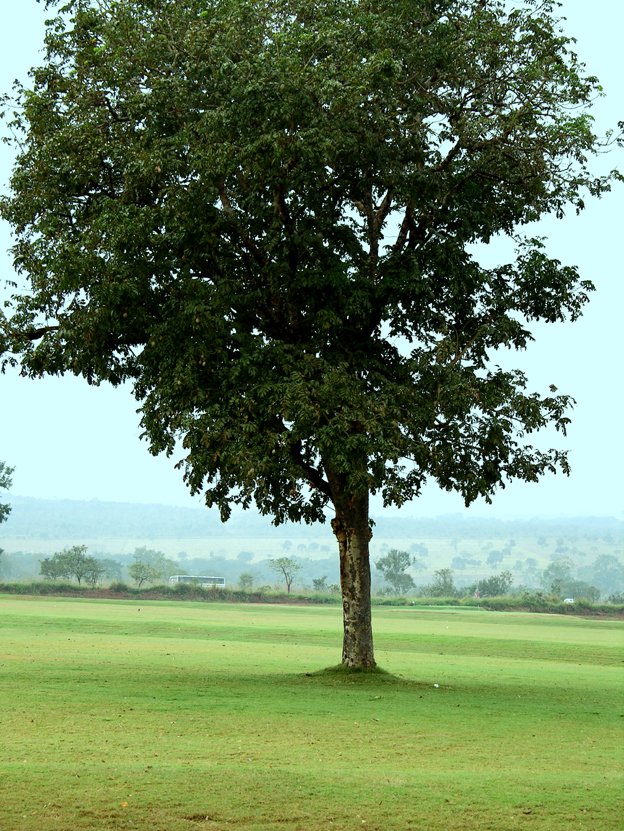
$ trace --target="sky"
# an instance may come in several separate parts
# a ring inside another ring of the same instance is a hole
[[[598,288],[579,323],[540,327],[537,341],[527,351],[513,355],[513,365],[526,371],[533,389],[545,392],[550,383],[577,399],[568,438],[545,436],[540,442],[569,450],[573,475],[546,476],[539,484],[513,483],[495,497],[493,505],[477,502],[466,512],[469,517],[516,518],[574,516],[613,516],[624,520],[624,444],[622,440],[624,401],[624,338],[622,320],[624,305],[623,257],[624,184],[600,200],[588,200],[586,210],[578,217],[546,221],[536,229],[548,237],[548,252],[564,262],[577,265],[583,277],[592,280]],[[172,459],[152,457],[140,436],[138,405],[129,388],[91,387],[73,376],[31,380],[10,371],[0,377],[0,459],[15,467],[12,494],[49,499],[77,499],[201,506],[201,498],[190,496]],[[618,0],[562,0],[567,32],[577,38],[577,51],[591,73],[599,77],[606,93],[593,110],[600,133],[624,118],[624,96],[621,33],[624,28],[624,5]],[[25,80],[28,69],[41,61],[44,11],[36,0],[24,0],[11,4],[10,17],[5,12],[0,29],[0,91],[8,92],[15,77]],[[461,498],[428,485],[420,498],[402,508],[403,514],[426,517],[465,512]],[[5,280],[12,277],[9,227],[0,224],[0,294]],[[624,166],[624,152],[620,150],[595,160],[597,173]],[[0,187],[5,188],[11,167],[11,149],[0,144]],[[373,502],[372,514],[379,516],[384,508]]]

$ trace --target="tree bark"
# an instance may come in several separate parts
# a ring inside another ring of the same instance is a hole
[[[344,628],[342,658],[343,666],[356,669],[375,668],[371,615],[371,576],[369,554],[369,543],[371,536],[369,517],[369,499],[367,494],[344,499],[336,494],[334,501],[336,515],[332,522],[332,527],[339,545],[341,587],[343,604],[343,624]]]

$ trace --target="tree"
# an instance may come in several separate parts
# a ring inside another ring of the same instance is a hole
[[[415,585],[413,578],[405,571],[416,562],[415,558],[411,557],[408,552],[392,549],[388,551],[387,555],[376,562],[376,567],[382,574],[385,580],[389,585],[392,592],[397,595],[406,595]]]
[[[0,462],[0,490],[7,490],[11,488],[12,484],[12,475],[14,471],[14,468],[7,466],[5,462]],[[8,504],[4,504],[0,503],[0,523],[6,521],[7,518],[11,510],[11,506]]]
[[[500,551],[495,549],[491,549],[488,554],[487,559],[487,563],[491,566],[495,566],[499,564],[505,557],[504,553]]]
[[[600,588],[578,579],[574,576],[574,562],[568,557],[559,557],[552,561],[542,574],[542,584],[547,591],[561,598],[567,597],[582,598],[594,602],[600,598]]]
[[[577,600],[581,599],[591,602],[597,602],[600,598],[601,592],[599,588],[584,581],[573,579],[563,585],[561,595],[563,597],[571,597]]]
[[[588,113],[599,83],[585,72],[559,25],[552,0],[521,0],[509,10],[503,0],[376,0],[118,0],[67,0],[48,25],[44,63],[32,71],[30,86],[16,86],[10,126],[20,152],[0,212],[15,231],[14,262],[26,288],[15,287],[0,332],[6,362],[19,364],[25,376],[72,371],[92,383],[130,381],[140,405],[142,427],[152,453],[184,453],[179,463],[188,486],[228,518],[234,504],[256,507],[275,521],[325,521],[329,507],[340,560],[344,626],[342,661],[348,668],[375,666],[370,606],[369,494],[381,494],[385,505],[399,506],[418,496],[428,478],[472,501],[491,498],[509,480],[537,481],[545,472],[568,471],[566,453],[533,447],[526,436],[549,425],[565,433],[570,398],[556,391],[532,392],[522,371],[500,368],[497,349],[523,349],[532,339],[532,324],[578,318],[592,288],[573,268],[547,255],[543,240],[520,234],[523,226],[549,213],[561,217],[609,189],[613,176],[593,177],[587,160],[602,148]],[[476,245],[501,235],[515,241],[516,254],[486,268]]]
[[[139,589],[145,582],[155,582],[162,578],[162,573],[159,569],[152,565],[139,559],[135,559],[133,563],[128,566],[128,572],[131,579],[135,581]]]
[[[453,597],[457,594],[457,590],[454,584],[453,571],[447,568],[434,571],[434,582],[429,586],[423,589],[425,596],[440,597]]]
[[[150,568],[152,576],[145,579],[150,582],[163,578],[166,579],[175,574],[186,574],[187,572],[175,561],[165,556],[163,552],[145,547],[137,547],[134,552],[133,557],[134,561]],[[132,574],[131,578],[136,579]]]
[[[296,574],[301,570],[302,566],[291,558],[285,557],[279,557],[281,558],[269,559],[269,567],[279,574],[281,574],[285,581],[287,593],[289,594]]]
[[[615,556],[611,555],[601,555],[595,559],[591,566],[585,567],[579,570],[579,576],[584,579],[591,581],[593,585],[597,586],[604,594],[610,594],[622,589],[624,589],[624,563]]]
[[[93,587],[96,587],[101,578],[106,575],[107,567],[103,562],[93,557],[86,557],[86,567],[82,575],[82,579]]]
[[[325,575],[319,578],[314,578],[312,581],[313,590],[316,592],[325,592],[329,591],[328,579],[329,578]]]
[[[254,578],[253,574],[248,572],[240,573],[239,580],[239,587],[244,591],[249,591],[253,588]]]
[[[179,566],[176,562],[166,557],[163,552],[143,547],[137,547],[133,555],[134,561],[128,567],[128,572],[132,580],[134,580],[139,588],[146,582],[155,582],[163,578],[167,579],[174,574],[184,574],[187,572]]]
[[[467,595],[475,594],[478,589],[480,597],[491,597],[502,596],[508,594],[513,584],[513,574],[509,571],[504,571],[497,575],[492,575],[479,581],[471,586],[468,586],[465,591]]]
[[[12,474],[14,469],[7,466],[4,462],[0,462],[0,489],[9,489],[12,484]],[[11,505],[0,503],[0,523],[6,520],[11,509]],[[4,575],[6,566],[6,564],[2,562],[3,549],[0,549],[0,574]]]
[[[40,574],[48,579],[76,579],[80,586],[83,580],[95,586],[106,569],[96,558],[86,555],[87,545],[76,545],[55,554],[50,558],[46,558],[40,562]]]
[[[544,571],[542,575],[541,580],[543,587],[552,594],[561,596],[568,593],[566,591],[566,586],[574,580],[573,573],[574,564],[570,558],[561,556],[554,559]]]
[[[108,558],[98,559],[98,561],[102,567],[103,570],[102,575],[109,580],[121,581],[122,577],[122,564],[116,561]]]

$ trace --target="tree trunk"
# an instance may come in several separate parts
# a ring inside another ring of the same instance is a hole
[[[339,546],[341,585],[343,605],[343,621],[344,629],[342,659],[343,666],[359,669],[375,667],[371,617],[371,577],[369,555],[369,543],[371,536],[369,520],[369,499],[367,494],[347,499],[335,498],[334,503],[336,510],[336,516],[332,521],[332,527]]]

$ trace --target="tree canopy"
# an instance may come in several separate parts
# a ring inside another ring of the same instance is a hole
[[[179,573],[185,574],[187,572],[179,566],[176,562],[166,557],[164,553],[160,551],[147,548],[143,546],[135,549],[133,556],[133,561],[128,567],[129,576],[136,582],[139,588],[146,582],[156,582],[163,579],[166,580],[174,574]]]
[[[284,579],[287,593],[290,594],[293,582],[297,573],[301,570],[302,566],[291,558],[285,557],[280,557],[278,558],[273,558],[269,560],[269,567]]]
[[[11,488],[12,482],[12,476],[14,468],[10,467],[4,462],[0,462],[0,490],[7,490]],[[7,503],[0,503],[0,522],[4,522],[7,518],[11,510],[11,505]]]
[[[14,263],[21,279],[2,327],[2,347],[28,376],[71,371],[90,382],[132,383],[141,409],[142,427],[152,453],[178,454],[186,483],[228,518],[233,504],[255,505],[275,521],[324,521],[329,508],[340,554],[345,628],[342,662],[350,666],[374,666],[370,618],[369,493],[396,507],[418,496],[428,478],[462,495],[467,505],[515,479],[537,481],[543,473],[569,469],[565,452],[534,447],[526,437],[549,424],[565,432],[570,398],[555,390],[530,391],[523,371],[500,368],[497,351],[527,346],[533,322],[577,319],[592,287],[573,267],[549,256],[543,241],[521,231],[543,215],[583,209],[585,197],[608,191],[611,178],[592,175],[588,160],[601,146],[588,111],[599,84],[580,64],[549,0],[526,0],[510,8],[501,0],[193,0],[67,0],[47,27],[45,59],[25,87],[18,84],[11,125],[19,146],[9,192],[0,209],[15,231]],[[502,236],[513,237],[517,255],[492,268],[482,265],[477,246]]]
[[[415,588],[415,584],[412,576],[407,573],[407,569],[416,564],[416,558],[411,556],[408,552],[395,549],[391,549],[384,557],[376,561],[375,566],[380,571],[392,592],[397,595],[402,595],[407,594],[410,590]]]
[[[105,573],[107,569],[106,565],[97,559],[86,554],[88,546],[82,545],[76,545],[55,554],[51,557],[45,558],[40,562],[40,574],[46,578],[54,580],[75,578],[80,585],[84,581],[95,587]]]

